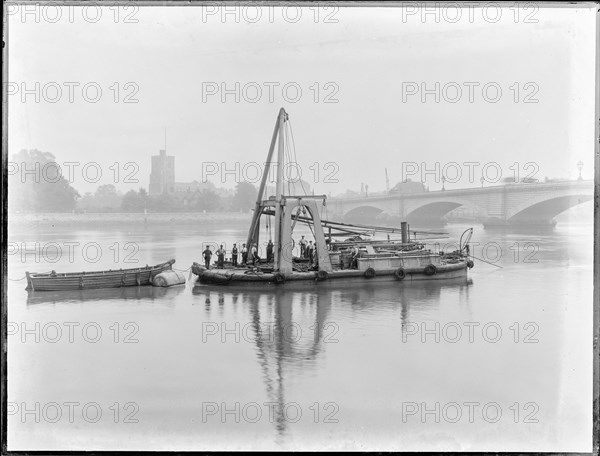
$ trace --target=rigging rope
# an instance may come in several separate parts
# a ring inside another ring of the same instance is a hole
[[[291,144],[293,151],[295,162],[297,164],[298,164],[296,152],[295,143],[293,132],[293,127],[292,129],[291,121],[288,119],[289,128],[291,140]],[[305,195],[309,195],[304,187],[300,174],[299,178],[299,182],[303,191]]]
[[[284,129],[285,141],[284,147],[284,151],[286,156],[287,162],[290,163],[292,162],[292,158],[289,144],[288,129],[287,124]],[[290,180],[285,178],[284,174],[285,168],[282,168],[282,174],[283,178],[287,181],[288,193],[289,196],[291,193],[290,184]]]

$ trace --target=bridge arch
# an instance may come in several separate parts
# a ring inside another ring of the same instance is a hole
[[[529,183],[492,186],[488,187],[414,193],[378,195],[369,197],[335,198],[329,201],[330,214],[335,214],[337,218],[366,218],[373,222],[375,218],[383,221],[389,219],[400,220],[423,219],[424,223],[443,222],[446,214],[454,209],[461,207],[472,209],[471,213],[487,226],[521,223],[553,222],[553,218],[571,207],[593,200],[593,181],[556,181],[540,183]]]
[[[345,221],[365,221],[365,219],[371,219],[373,220],[385,210],[377,206],[367,205],[363,205],[354,208],[345,213],[343,217]]]
[[[593,199],[593,195],[576,194],[570,195],[555,196],[541,201],[534,202],[533,204],[523,205],[515,209],[512,215],[506,220],[510,223],[521,223],[545,221],[550,221],[556,216],[574,206],[584,203]]]
[[[415,208],[406,214],[407,219],[419,219],[440,218],[444,216],[449,212],[463,205],[463,202],[451,201],[438,201],[424,204]]]

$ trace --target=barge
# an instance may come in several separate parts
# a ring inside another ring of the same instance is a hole
[[[246,244],[249,252],[258,249],[261,220],[268,218],[266,226],[274,229],[274,235],[269,240],[272,244],[272,250],[267,259],[250,258],[251,264],[236,265],[229,261],[216,268],[196,262],[192,264],[192,272],[197,275],[200,283],[228,286],[236,285],[283,285],[287,283],[302,284],[341,284],[359,281],[408,281],[454,279],[467,279],[467,271],[475,265],[469,254],[469,242],[473,232],[472,228],[465,231],[461,237],[457,250],[450,252],[434,252],[426,248],[424,243],[411,239],[411,232],[407,222],[402,222],[400,228],[380,227],[365,225],[354,225],[321,219],[321,210],[326,204],[326,195],[284,195],[283,169],[287,166],[283,156],[295,156],[295,151],[291,152],[283,139],[293,137],[288,127],[289,117],[283,107],[278,114],[249,230]],[[299,222],[308,225],[314,237],[315,252],[307,259],[302,250],[298,256],[298,247],[293,239],[294,229]],[[265,191],[268,174],[276,161],[277,167],[275,195],[265,199]],[[387,239],[374,239],[377,233],[387,233]],[[276,142],[278,146],[277,160],[273,159]],[[400,235],[400,239],[390,238]]]

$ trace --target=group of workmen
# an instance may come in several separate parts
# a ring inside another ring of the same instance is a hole
[[[300,248],[300,258],[304,258],[309,260],[311,264],[316,264],[318,260],[316,246],[316,241],[314,245],[312,240],[307,242],[303,234],[299,242]]]
[[[251,264],[254,266],[261,261],[256,244],[250,244],[250,248],[244,243],[239,251],[237,244],[233,244],[231,252],[231,262],[233,267],[238,267],[238,261],[239,255],[241,252],[241,265],[244,266]],[[300,249],[300,257],[309,260],[310,264],[314,265],[318,264],[316,245],[312,240],[307,242],[303,235],[299,241]],[[217,257],[217,269],[223,269],[225,260],[226,251],[222,243],[215,253]],[[274,252],[274,244],[270,239],[266,247],[266,259],[267,263],[273,262]],[[203,252],[203,256],[206,268],[210,270],[210,264],[213,252],[210,246],[207,246]]]
[[[250,250],[244,242],[241,249],[242,265],[247,265],[249,260],[249,254],[252,265],[255,265],[260,260],[256,245],[251,245]],[[226,252],[222,243],[215,253],[217,257],[217,268],[220,269],[224,268],[224,264]],[[232,266],[237,268],[240,251],[236,244],[233,244],[231,252],[232,258]],[[206,268],[210,270],[210,263],[213,253],[209,245],[203,252],[203,256]],[[267,255],[269,258],[269,250],[272,257],[273,245],[270,240],[267,249]]]

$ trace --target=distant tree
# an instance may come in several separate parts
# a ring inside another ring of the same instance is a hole
[[[243,210],[248,210],[254,207],[258,191],[257,190],[254,185],[246,182],[239,182],[236,186],[236,190],[231,203],[231,209],[236,211]]]
[[[129,190],[123,197],[121,203],[121,210],[128,212],[139,212],[139,198],[138,193],[134,190]]]
[[[196,210],[212,212],[218,211],[222,210],[221,202],[221,198],[212,190],[205,189],[199,193],[191,207]]]
[[[94,195],[93,202],[93,208],[97,210],[106,211],[111,211],[117,209],[121,206],[121,196],[117,192],[115,185],[110,184],[99,186]]]
[[[174,212],[180,210],[183,204],[175,197],[168,193],[163,193],[163,194],[150,198],[148,203],[149,209],[158,212]]]
[[[150,198],[147,191],[143,188],[141,186],[138,192],[138,196],[143,210],[145,208],[148,206],[148,202]]]
[[[94,195],[90,192],[86,192],[78,201],[77,205],[79,209],[87,211],[90,210],[94,210],[95,208],[95,202]]]
[[[220,205],[223,211],[230,211],[234,210],[233,207],[233,195],[230,195],[226,196],[220,196]]]
[[[140,188],[138,192],[131,190],[124,195],[121,202],[121,210],[128,212],[143,212],[148,206],[149,200],[147,192],[144,188]]]
[[[99,186],[95,193],[95,196],[100,197],[117,195],[117,192],[115,186],[111,184],[105,184],[107,185],[103,185]]]
[[[11,160],[16,171],[9,179],[9,199],[11,210],[32,210],[42,212],[63,212],[72,211],[76,206],[79,194],[62,175],[62,170],[56,162],[53,154],[35,149],[33,150],[22,150],[17,154],[13,154]]]

